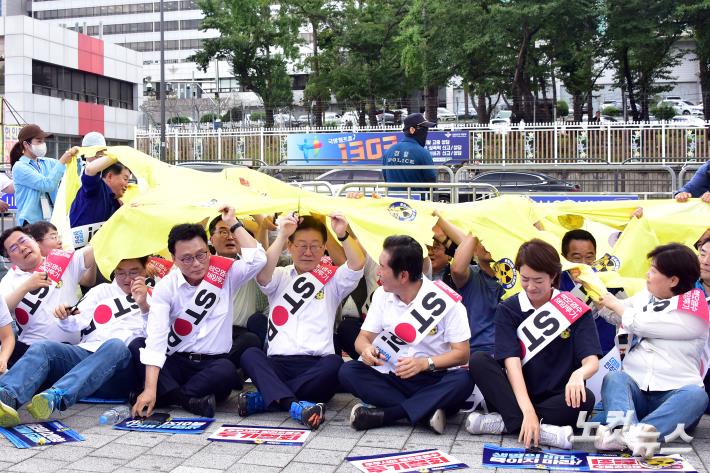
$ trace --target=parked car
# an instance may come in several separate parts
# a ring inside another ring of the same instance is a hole
[[[494,118],[489,121],[489,125],[488,125],[490,129],[495,131],[498,133],[503,133],[509,130],[511,126],[511,122],[510,118]]]
[[[451,122],[456,121],[456,115],[448,110],[447,108],[442,107],[438,107],[437,110],[437,121],[440,122]]]
[[[692,127],[705,128],[705,123],[703,118],[693,115],[677,115],[670,121],[672,126],[687,127]]]
[[[691,107],[691,115],[697,116],[704,117],[704,110],[703,103],[701,102]]]
[[[315,178],[314,181],[325,182],[329,183],[336,195],[344,185],[353,182],[370,182],[375,183],[380,182],[384,182],[384,176],[380,169],[374,167],[371,169],[335,169],[324,173]],[[371,193],[374,189],[374,185],[372,188],[367,187],[366,191]],[[356,192],[359,189],[351,189]]]
[[[340,125],[346,127],[357,125],[359,121],[358,111],[347,111],[341,116],[340,121]]]
[[[395,117],[393,113],[388,112],[384,111],[385,112],[378,112],[376,116],[377,120],[377,123],[381,125],[394,125],[395,123]]]
[[[336,125],[340,124],[341,115],[335,112],[325,112],[323,118],[323,125],[325,126],[329,126],[334,124]]]
[[[466,182],[475,183],[482,183],[494,185],[500,193],[520,193],[543,192],[576,192],[581,190],[581,186],[537,172],[512,171],[491,171],[478,174]]]
[[[657,106],[668,105],[672,106],[675,110],[677,114],[684,115],[688,115],[692,114],[694,105],[693,103],[685,100],[680,100],[667,98],[658,102]]]
[[[302,114],[304,115],[299,115],[297,120],[301,126],[305,126],[310,124],[311,122],[311,117],[307,114]]]
[[[296,119],[294,115],[289,113],[274,113],[274,125],[282,127],[295,127],[300,126],[300,122]]]

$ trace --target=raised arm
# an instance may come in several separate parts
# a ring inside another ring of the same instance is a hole
[[[337,237],[341,243],[347,259],[347,264],[349,269],[356,271],[363,269],[365,264],[365,256],[361,246],[354,236],[350,234],[348,222],[343,214],[339,212],[330,213],[331,222],[331,226]]]
[[[289,237],[296,231],[298,224],[298,219],[294,213],[280,216],[277,220],[278,234],[276,239],[266,252],[266,263],[256,277],[257,283],[262,286],[268,285],[271,281],[275,269],[278,263],[279,258],[284,248]]]
[[[477,238],[469,234],[463,240],[456,249],[453,260],[451,264],[451,276],[457,288],[461,288],[468,282],[470,274],[470,263],[474,255],[477,246],[479,242]]]
[[[117,161],[115,158],[108,156],[103,156],[88,163],[84,169],[84,173],[88,176],[94,176],[101,173],[104,170],[109,167]]]

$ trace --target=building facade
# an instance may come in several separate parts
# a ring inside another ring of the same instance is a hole
[[[60,154],[70,146],[79,143],[82,136],[91,131],[102,132],[110,143],[128,143],[133,140],[139,105],[142,63],[141,54],[100,40],[24,16],[3,16],[0,26],[0,54],[3,58],[3,72],[0,78],[0,94],[4,97],[3,112],[5,162],[20,124],[35,123],[55,136],[48,142],[49,156]]]

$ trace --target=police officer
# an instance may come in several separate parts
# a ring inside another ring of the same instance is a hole
[[[389,166],[434,165],[433,160],[429,151],[425,149],[426,140],[429,128],[436,126],[433,122],[427,121],[421,113],[414,113],[407,116],[404,120],[404,138],[399,142],[388,149],[383,158],[383,166]],[[437,175],[435,169],[384,169],[383,174],[386,182],[412,182],[431,183],[436,182]]]

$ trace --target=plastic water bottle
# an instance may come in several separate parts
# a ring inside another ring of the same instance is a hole
[[[99,417],[99,425],[114,425],[126,419],[130,416],[130,406],[126,405],[121,405],[114,407],[107,410]]]

